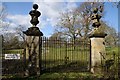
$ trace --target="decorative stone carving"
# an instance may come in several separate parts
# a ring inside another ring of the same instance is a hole
[[[41,61],[40,55],[41,57],[41,46],[42,48],[41,44],[42,46],[41,40],[41,36],[43,36],[43,34],[39,29],[39,28],[35,26],[39,23],[38,18],[41,14],[38,10],[37,12],[38,6],[39,5],[35,4],[33,6],[34,10],[31,10],[29,14],[30,14],[31,18],[32,18],[30,22],[31,22],[32,26],[33,27],[28,28],[28,30],[22,32],[25,34],[26,34],[26,64],[25,75],[28,76],[40,75],[41,67],[41,63],[40,59]]]
[[[91,67],[90,71],[93,73],[101,73],[102,69],[103,64],[104,66],[105,54],[105,43],[104,39],[106,35],[107,37],[107,34],[103,31],[100,30],[101,22],[100,24],[100,19],[102,16],[98,13],[102,13],[103,9],[103,8],[101,5],[99,9],[98,8],[94,8],[93,11],[93,15],[91,16],[92,24],[93,22],[92,26],[94,27],[93,32],[92,30],[89,37],[91,41]]]

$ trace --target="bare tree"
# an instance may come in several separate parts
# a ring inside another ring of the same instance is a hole
[[[0,6],[0,20],[3,21],[7,15],[6,6],[4,4]]]
[[[100,7],[98,6],[102,7],[99,9],[103,10],[104,6],[104,3],[90,3],[87,2],[83,3],[77,8],[71,11],[66,12],[62,13],[61,12],[61,16],[60,19],[56,28],[56,31],[64,35],[66,35],[75,40],[77,37],[78,36],[83,38],[86,39],[88,35],[92,28],[91,25],[91,21],[92,9],[95,7]],[[105,13],[101,14],[102,15]]]
[[[17,36],[13,33],[4,33],[3,38],[3,44],[4,42],[3,47],[5,49],[17,49],[22,47],[20,40],[19,42],[19,37]]]
[[[4,6],[6,5],[2,3],[2,5],[0,5],[0,29],[1,33],[0,34],[4,35],[2,34],[5,34],[2,32],[7,31],[7,27],[8,27],[10,23],[8,22],[6,22],[7,12],[6,8],[8,7]]]
[[[19,25],[16,29],[16,33],[22,41],[25,41],[25,34],[23,34],[23,31],[27,28],[23,25]]]
[[[107,35],[105,39],[106,41],[108,46],[116,46],[118,41],[118,34],[116,30],[114,29],[116,28],[111,27],[107,27],[107,28],[106,32],[108,36]]]
[[[56,28],[56,31],[59,33],[67,36],[74,39],[75,41],[75,38],[79,35],[75,32],[78,30],[81,30],[81,28],[80,24],[81,26],[80,21],[78,14],[72,11],[69,12],[61,13],[61,16]]]
[[[101,11],[100,15],[103,16],[104,16],[105,12],[104,14],[104,3],[100,3],[90,2],[84,2],[86,3],[82,3],[76,10],[78,13],[79,11],[79,15],[81,18],[81,24],[83,28],[82,29],[82,35],[84,39],[86,39],[89,33],[92,29],[93,28],[92,25],[91,20],[91,16],[93,13],[93,9],[96,7],[100,7],[100,13]]]

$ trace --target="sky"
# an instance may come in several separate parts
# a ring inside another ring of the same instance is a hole
[[[74,2],[38,2],[38,0],[33,1],[35,2],[5,2],[2,4],[5,5],[7,10],[6,10],[8,15],[7,15],[5,23],[10,23],[9,27],[9,31],[6,32],[15,32],[15,28],[19,26],[17,25],[22,25],[26,27],[26,29],[32,26],[30,23],[30,20],[31,18],[29,14],[30,10],[32,10],[32,5],[35,3],[37,3],[39,5],[39,9],[37,9],[41,12],[41,16],[39,17],[39,21],[40,21],[38,25],[37,25],[43,33],[45,37],[46,35],[47,37],[51,36],[54,32],[54,29],[60,15],[59,13],[62,12],[73,9],[79,6],[80,2],[75,2],[72,0],[70,0]],[[106,12],[104,17],[103,20],[107,22],[107,24],[113,27],[118,31],[118,8],[111,3],[110,2],[106,2],[105,5],[105,10]]]

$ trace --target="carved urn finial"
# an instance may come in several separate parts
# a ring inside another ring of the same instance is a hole
[[[100,6],[100,9],[96,8],[93,9],[93,13],[91,17],[93,24],[92,26],[95,28],[97,28],[101,25],[100,20],[102,16],[99,14],[102,13],[101,8]]]
[[[38,6],[37,4],[34,4],[33,7],[34,10],[31,10],[29,13],[32,19],[31,19],[30,23],[34,26],[35,26],[39,23],[38,18],[41,14],[38,10],[37,12]]]

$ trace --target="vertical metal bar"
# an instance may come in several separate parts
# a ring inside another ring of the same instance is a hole
[[[81,51],[80,50],[80,41],[78,39],[78,48],[77,59],[77,64],[79,64],[79,55]]]
[[[87,61],[86,66],[88,69],[88,39],[86,42],[86,57]]]
[[[44,37],[42,37],[42,49],[41,47],[42,51],[42,65],[44,70],[45,68],[45,61],[44,63],[45,60],[44,55],[44,51],[43,51],[45,40],[44,42]]]
[[[47,70],[47,62],[46,57],[47,59],[46,53],[45,49],[46,50],[47,38],[47,37],[45,37],[45,45],[44,49],[45,59],[45,67]]]
[[[83,67],[85,63],[85,59],[84,61],[85,57],[84,55],[85,53],[85,41],[82,41],[83,45]]]
[[[83,42],[81,40],[80,44],[81,42],[81,53],[80,58],[81,56],[81,63],[83,59]],[[81,66],[82,66],[82,65],[81,64]]]
[[[72,44],[73,47],[71,55],[72,57],[71,62],[73,62],[73,55],[75,48],[75,40],[73,38],[73,46]]]
[[[73,58],[76,53],[74,53],[75,51],[76,46],[75,45],[75,39],[72,41],[74,42],[73,46],[74,46],[72,53],[72,62],[74,62],[74,59]],[[74,54],[74,55],[73,56],[73,54]]]
[[[48,55],[48,51],[47,53],[48,49],[48,42],[49,38],[47,36],[46,39],[47,43],[46,41],[46,46],[45,50],[47,63],[47,68],[51,67],[50,66],[50,59]],[[49,70],[50,72],[50,69]]]
[[[72,44],[70,44],[70,58],[71,56],[70,62],[72,62],[72,55],[74,48],[74,42],[72,38],[71,41],[72,39]]]
[[[56,41],[55,50],[55,66],[57,66],[57,38],[56,36],[55,43]],[[55,71],[56,71],[56,70],[55,69]]]
[[[46,56],[44,48],[46,47],[46,37],[44,37],[44,45],[43,49],[44,59],[44,65],[46,71]]]
[[[85,66],[86,62],[86,55],[85,57],[86,51],[86,43],[85,42],[87,41],[84,41],[84,67],[87,67]]]
[[[58,39],[58,51],[59,55],[58,56],[59,64],[57,65],[60,65],[60,39]]]
[[[81,57],[82,55],[81,62],[82,62],[81,66],[83,66],[83,59],[84,55],[83,57],[84,51],[84,47],[83,40],[81,41],[82,47],[82,53]]]
[[[42,67],[44,70],[44,62],[43,64],[44,60],[44,56],[43,52],[44,42],[44,37],[42,37],[42,48],[41,46],[42,53],[42,57],[41,55],[42,59]]]
[[[2,64],[3,55],[2,51],[3,41],[3,36],[1,34],[0,39],[0,56],[2,59],[0,59],[0,75],[1,77],[2,75]],[[0,77],[0,78],[1,79],[3,78]]]
[[[85,62],[84,66],[86,67],[87,61],[87,55],[86,57],[87,47],[86,49],[87,46],[86,39],[84,43],[85,43],[85,55],[84,53],[85,59],[84,58]]]
[[[56,47],[55,49],[56,45],[56,36],[54,40],[54,45],[53,49],[54,53],[54,66],[56,66],[55,61],[56,63]]]
[[[57,50],[58,43],[57,36],[56,39],[56,48],[55,46],[56,50],[56,54],[55,52],[56,56],[56,67],[58,64],[58,55],[57,57],[58,51],[57,53],[58,48]]]
[[[42,67],[44,70],[44,62],[43,64],[44,60],[44,56],[43,52],[44,42],[44,37],[42,37],[42,48],[41,46],[42,53],[42,57],[41,55],[42,59]]]
[[[84,46],[84,52],[83,57],[84,55],[83,59],[84,57],[83,61],[84,59],[84,64],[83,64],[85,68],[86,59],[85,54],[86,50],[85,52],[86,47],[85,49],[86,45],[84,40],[83,42]]]
[[[41,74],[42,69],[41,64],[42,66],[42,38],[43,37],[39,36],[39,62],[40,74]]]
[[[47,47],[47,37],[45,37],[45,45],[44,49],[45,59],[45,65],[47,71],[48,69],[48,63],[46,51]]]
[[[46,37],[44,37],[44,45],[43,49],[44,55],[44,62],[45,66],[44,64],[46,70],[46,54],[44,48],[45,50],[46,44]]]
[[[41,44],[42,42],[41,51],[41,68],[45,69],[44,68],[44,62],[43,64],[44,58],[43,50],[44,42],[43,37],[41,37],[41,42],[42,40]]]
[[[54,57],[53,62],[54,60],[53,65],[54,67],[55,65],[55,38],[54,38],[52,46],[52,49],[53,53],[52,53]]]
[[[62,40],[60,39],[60,66],[62,63],[61,58],[62,60],[61,50],[65,49],[63,48],[65,47],[61,47],[63,44]]]
[[[65,52],[65,66],[67,63],[67,40],[65,44],[66,45]]]
[[[80,59],[81,57],[80,62],[82,62],[83,55],[82,57],[83,53],[83,48],[82,39],[80,43],[81,45],[81,50]]]
[[[89,70],[90,72],[92,62],[91,61],[91,53],[92,49],[91,51],[92,44],[91,46],[91,39],[90,41],[90,46],[89,44],[90,48],[90,55],[89,60],[90,58],[89,62],[90,60],[89,65]]]
[[[55,44],[54,48],[55,52],[55,67],[56,65],[56,36],[55,39]],[[55,69],[55,71],[56,71],[56,70]]]
[[[48,47],[48,37],[46,37],[46,44],[45,48],[46,60],[46,68],[49,68],[49,64],[48,61],[49,63],[49,58],[47,53]],[[50,72],[50,69],[49,70]]]

